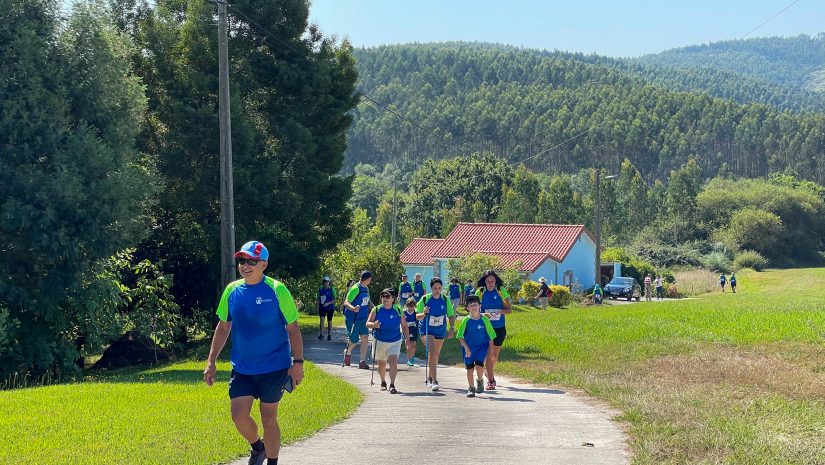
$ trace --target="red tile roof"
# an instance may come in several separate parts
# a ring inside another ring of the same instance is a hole
[[[583,233],[589,235],[582,225],[528,224],[466,223],[459,223],[445,240],[421,239],[414,240],[401,255],[402,264],[431,264],[434,258],[453,258],[479,252],[499,257],[505,266],[521,261],[523,265],[519,268],[524,271],[534,271],[549,258],[561,263]],[[439,247],[433,247],[438,240]],[[406,261],[413,258],[417,261]]]
[[[412,265],[433,265],[433,254],[443,243],[445,239],[435,239],[415,238],[405,249],[400,255],[400,259],[402,263]]]

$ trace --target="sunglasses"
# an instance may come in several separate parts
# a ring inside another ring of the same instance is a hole
[[[383,294],[382,293],[381,298],[392,298],[392,295],[387,294]]]
[[[244,265],[255,266],[261,261],[249,258],[239,258],[238,257],[237,262],[240,265]]]

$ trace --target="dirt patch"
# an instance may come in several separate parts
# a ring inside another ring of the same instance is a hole
[[[764,350],[747,351],[739,348],[729,348],[721,349],[717,347],[712,351],[657,358],[646,363],[646,368],[652,381],[663,386],[720,386],[729,385],[741,388],[751,388],[765,394],[774,393],[793,399],[825,400],[825,373],[817,369],[817,360],[822,360],[816,349],[807,349],[805,353],[798,353],[801,357],[795,358],[785,350],[769,347]]]

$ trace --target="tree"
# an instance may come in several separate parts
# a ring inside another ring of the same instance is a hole
[[[105,290],[87,295],[79,312],[70,311],[71,300],[89,288],[88,280],[98,262],[142,240],[148,233],[147,216],[156,187],[153,165],[139,154],[135,142],[146,106],[142,85],[129,71],[130,41],[108,24],[108,12],[97,3],[78,3],[65,25],[58,18],[58,2],[42,0],[8,2],[0,13],[0,99],[3,110],[0,120],[0,143],[4,147],[0,168],[0,272],[5,277],[0,287],[0,308],[7,308],[5,336],[14,346],[0,361],[0,377],[18,370],[36,374],[48,369],[57,377],[73,363],[85,338],[94,339],[107,330],[83,324],[99,308],[101,320],[111,319],[114,307],[105,303],[112,293]]]
[[[515,172],[514,177],[510,186],[504,190],[501,207],[498,216],[498,221],[508,223],[532,223],[536,222],[540,193],[541,189],[536,175],[521,165]]]

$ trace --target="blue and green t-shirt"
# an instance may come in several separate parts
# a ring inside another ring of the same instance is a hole
[[[378,341],[385,342],[395,342],[401,340],[402,335],[401,324],[402,318],[401,309],[395,306],[388,309],[383,306],[377,308],[376,313],[375,320],[380,322],[380,327],[374,331],[375,337]]]
[[[298,320],[298,311],[291,294],[284,284],[269,277],[265,277],[262,281],[253,285],[246,284],[243,279],[230,283],[223,292],[216,314],[222,322],[232,322],[231,331],[232,345],[230,357],[231,365],[236,372],[248,375],[264,374],[289,368],[292,364],[290,344],[286,326]]]
[[[368,318],[370,309],[370,296],[368,287],[359,285],[361,283],[357,283],[349,289],[346,298],[347,301],[354,306],[359,306],[360,308],[357,313],[345,307],[344,316],[348,322],[364,320],[365,322]]]
[[[422,281],[415,281],[413,284],[413,296],[416,302],[419,302],[421,298],[425,295],[426,291],[426,287]]]
[[[489,318],[493,328],[500,328],[505,326],[505,315],[500,311],[504,309],[505,300],[510,298],[509,294],[504,287],[490,291],[485,288],[478,288],[475,293],[481,300],[481,313],[491,313]]]
[[[435,299],[431,294],[426,294],[418,303],[416,309],[416,313],[424,313],[424,307],[429,307],[428,316],[422,320],[421,326],[426,334],[441,337],[446,336],[448,318],[454,317],[455,313],[451,301],[442,295]]]
[[[451,283],[449,286],[449,293],[450,299],[460,299],[461,295],[461,290],[459,284]]]
[[[460,339],[464,339],[472,352],[476,352],[481,349],[488,346],[489,342],[495,339],[496,335],[495,331],[492,326],[490,321],[486,318],[473,319],[470,315],[459,321],[456,337]]]
[[[329,310],[335,309],[334,308],[335,301],[337,297],[337,293],[335,289],[331,287],[321,287],[319,290],[319,295],[320,309]]]

